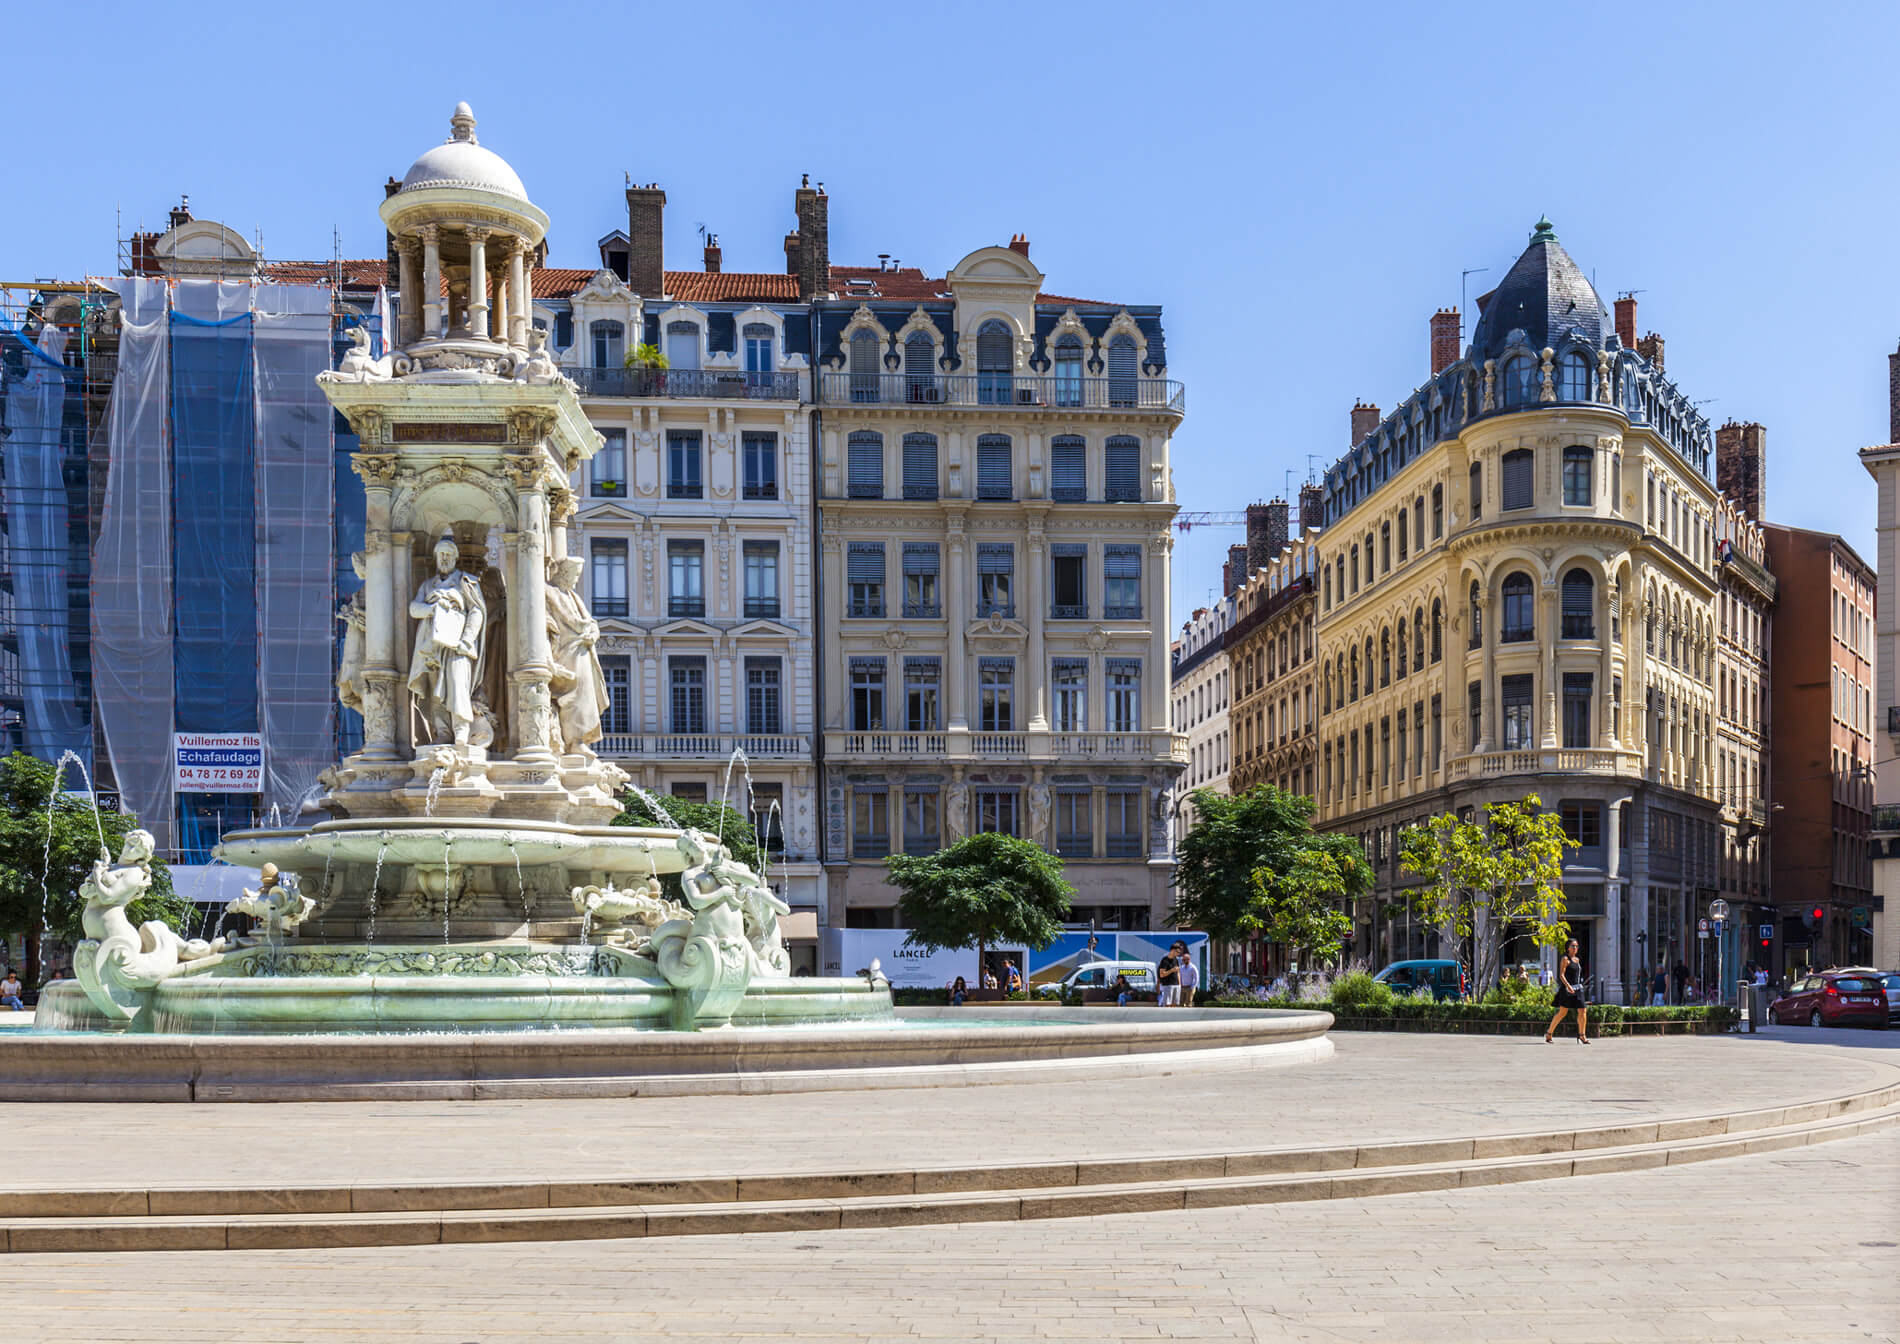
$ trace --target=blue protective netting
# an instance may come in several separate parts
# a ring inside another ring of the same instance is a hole
[[[174,311],[171,316],[171,418],[175,517],[172,566],[175,608],[175,729],[182,732],[253,732],[259,729],[255,527],[252,318],[248,312],[222,322],[208,322]]]

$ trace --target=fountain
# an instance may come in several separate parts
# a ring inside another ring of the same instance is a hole
[[[767,1019],[828,1020],[890,1015],[888,989],[860,978],[792,980],[778,922],[788,907],[717,838],[668,824],[646,829],[608,825],[632,781],[596,752],[607,688],[593,647],[600,633],[575,586],[582,565],[568,555],[569,479],[603,443],[529,322],[526,270],[548,224],[506,164],[478,143],[465,105],[446,143],[425,152],[381,211],[404,264],[403,293],[424,295],[382,361],[357,348],[319,382],[362,439],[353,461],[368,496],[362,591],[344,614],[353,632],[338,679],[340,699],[362,710],[365,745],[321,775],[313,809],[221,837],[218,859],[264,870],[267,879],[228,908],[263,922],[263,937],[185,940],[154,924],[133,930],[122,911],[151,881],[149,836],[94,868],[76,981],[50,987],[40,1021],[50,1027],[272,1033],[608,1026],[694,1030]],[[571,910],[531,901],[522,867],[573,895]],[[323,900],[322,928],[346,936],[308,940],[302,931],[317,902]]]

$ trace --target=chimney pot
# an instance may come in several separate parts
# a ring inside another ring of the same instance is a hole
[[[1352,409],[1350,427],[1352,432],[1349,446],[1355,446],[1376,430],[1382,417],[1379,407],[1375,404],[1357,401]]]
[[[1435,377],[1459,359],[1460,314],[1457,308],[1441,308],[1432,316],[1430,324],[1430,351],[1431,373]]]
[[[1748,422],[1739,423],[1731,420],[1715,432],[1717,486],[1719,491],[1731,499],[1745,516],[1760,523],[1765,513],[1766,460],[1765,429],[1760,423]]]
[[[802,186],[795,192],[794,204],[799,241],[797,274],[799,278],[800,301],[807,302],[830,292],[830,274],[828,240],[828,201],[821,183],[815,190],[809,184],[809,175],[805,175]]]
[[[704,269],[706,273],[718,273],[721,268],[721,249],[716,234],[707,234],[703,252]]]
[[[1637,342],[1637,353],[1659,373],[1665,372],[1664,353],[1664,338],[1653,332],[1649,332]]]
[[[1637,345],[1636,330],[1637,301],[1633,294],[1626,294],[1615,300],[1615,328],[1620,342],[1625,349],[1635,350]]]

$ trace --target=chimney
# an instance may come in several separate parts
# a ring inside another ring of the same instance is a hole
[[[663,221],[666,194],[656,183],[639,187],[627,187],[626,192],[629,228],[629,287],[644,298],[659,299],[664,293]]]
[[[1731,421],[1715,431],[1717,488],[1732,500],[1749,519],[1760,522],[1764,517],[1766,473],[1765,428],[1757,422],[1739,423]]]
[[[1659,373],[1664,372],[1664,339],[1658,334],[1651,332],[1642,337],[1637,343],[1637,353]]]
[[[703,253],[704,269],[706,273],[718,273],[721,268],[721,250],[717,235],[708,233],[705,237]]]
[[[1248,548],[1243,543],[1229,546],[1227,562],[1223,565],[1223,594],[1230,597],[1237,592],[1244,583],[1248,573],[1247,566]]]
[[[1265,504],[1250,504],[1246,510],[1247,524],[1247,560],[1249,573],[1264,567],[1286,547],[1288,539],[1288,503],[1283,499],[1277,498]]]
[[[1014,234],[1008,244],[1009,250],[1017,252],[1025,257],[1029,256],[1030,247],[1028,238],[1022,234]]]
[[[1636,324],[1637,302],[1633,292],[1618,297],[1614,304],[1615,322],[1615,330],[1623,347],[1632,351],[1636,349]]]
[[[399,255],[396,248],[393,235],[386,231],[386,265],[384,286],[391,295],[399,294],[400,272]],[[392,176],[385,182],[385,199],[392,198],[400,189],[400,181]],[[416,302],[415,296],[407,296],[408,302]]]
[[[799,241],[797,274],[799,278],[800,302],[806,302],[830,292],[828,237],[828,199],[821,184],[813,188],[807,173],[794,195]]]
[[[1430,323],[1430,347],[1431,373],[1435,377],[1459,359],[1460,311],[1456,308],[1440,308],[1432,317]]]
[[[1900,348],[1894,354],[1889,355],[1890,373],[1890,442],[1900,442]]]
[[[168,228],[174,229],[187,222],[191,222],[193,218],[189,209],[189,200],[188,195],[181,195],[180,204],[170,210]]]
[[[786,273],[793,276],[800,275],[800,265],[801,239],[797,229],[786,233],[783,244],[786,261]]]
[[[1382,418],[1378,405],[1361,402],[1356,402],[1351,413],[1351,435],[1349,446],[1355,446],[1376,430]]]
[[[1319,485],[1310,483],[1302,486],[1299,492],[1299,524],[1302,532],[1309,529],[1320,529],[1323,525],[1323,491]]]

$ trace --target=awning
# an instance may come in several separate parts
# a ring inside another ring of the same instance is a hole
[[[782,938],[786,941],[815,941],[817,937],[817,925],[816,912],[812,910],[795,910],[789,914],[781,917],[779,921],[779,928]]]

